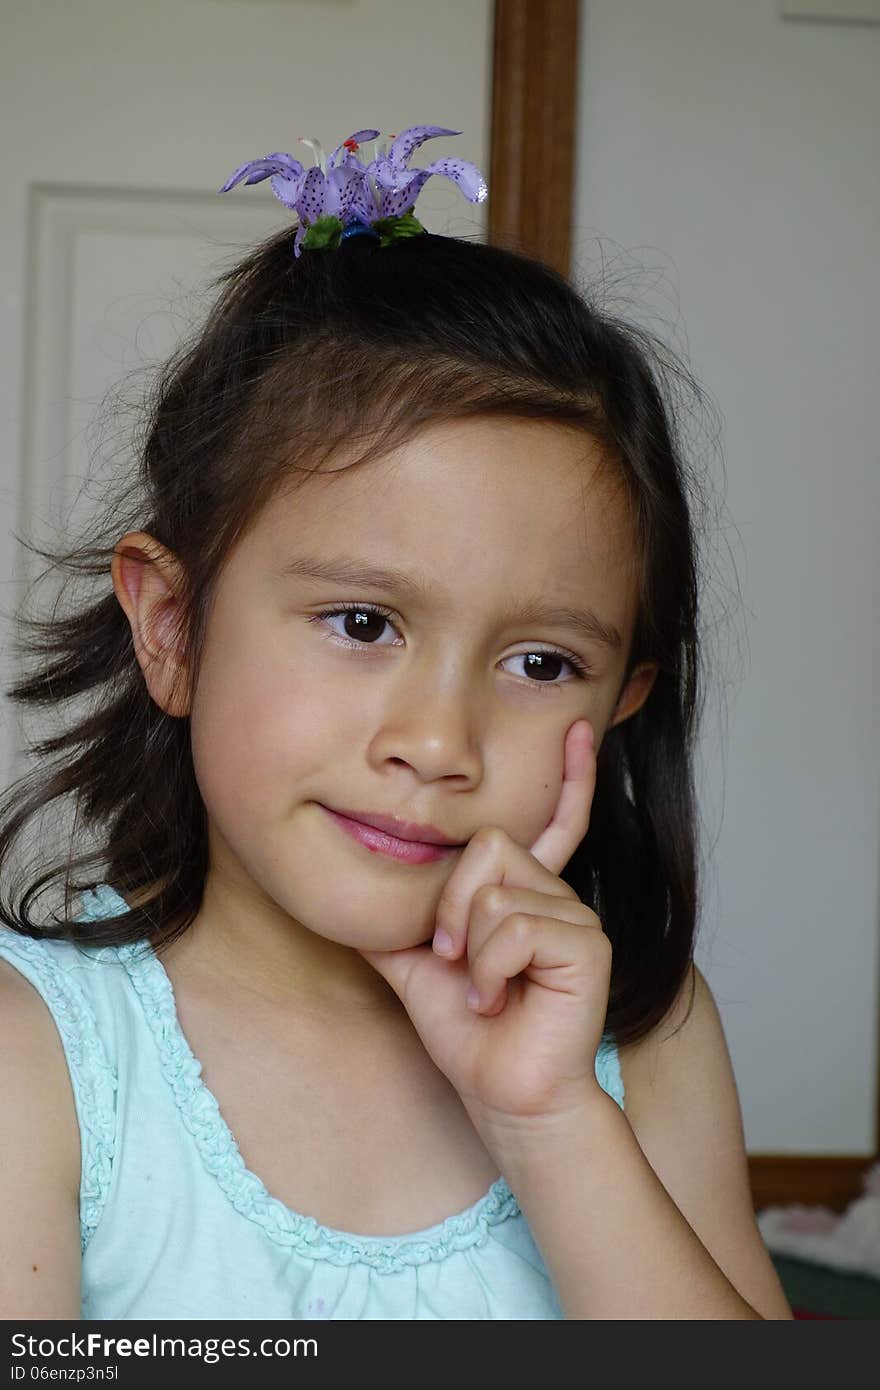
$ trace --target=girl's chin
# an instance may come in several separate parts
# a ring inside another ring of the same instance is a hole
[[[409,932],[376,934],[353,925],[350,931],[339,931],[337,922],[337,930],[324,932],[318,923],[312,926],[311,931],[336,945],[364,952],[391,952],[420,947],[426,947],[430,950],[433,937],[433,925],[415,937]]]
[[[431,937],[414,940],[405,937],[395,940],[390,940],[386,937],[380,940],[359,940],[353,944],[355,949],[365,952],[392,952],[421,947],[431,948]]]

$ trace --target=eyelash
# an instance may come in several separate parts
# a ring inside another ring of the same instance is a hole
[[[309,622],[318,622],[350,612],[363,612],[384,618],[390,624],[394,616],[392,612],[378,605],[353,602],[341,604],[334,608],[319,612],[307,618]],[[564,650],[539,648],[534,650],[539,654],[558,657],[571,666],[578,680],[586,681],[591,678],[592,670],[582,659],[571,653]],[[375,644],[361,644],[346,638],[336,637],[341,645],[355,650]],[[536,681],[528,681],[532,685],[551,688],[568,683],[563,681],[544,682]],[[521,656],[530,654],[526,652],[515,654]]]

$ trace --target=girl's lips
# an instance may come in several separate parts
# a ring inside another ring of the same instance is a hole
[[[407,862],[417,864],[448,858],[460,846],[443,846],[416,841],[401,840],[388,833],[349,818],[322,806],[325,813],[349,835],[368,849]]]

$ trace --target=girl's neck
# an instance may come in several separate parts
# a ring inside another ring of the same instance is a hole
[[[209,874],[199,912],[190,927],[159,954],[169,973],[268,1007],[296,1008],[298,1013],[355,1022],[381,1022],[407,1015],[393,990],[355,949],[324,939],[272,906],[244,911],[230,905],[235,899],[215,891]]]

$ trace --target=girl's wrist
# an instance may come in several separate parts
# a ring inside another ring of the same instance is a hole
[[[484,1144],[509,1182],[526,1178],[533,1171],[546,1177],[548,1164],[552,1164],[555,1154],[565,1159],[573,1153],[586,1154],[592,1148],[600,1148],[613,1141],[621,1120],[629,1126],[617,1102],[597,1084],[587,1087],[563,1106],[543,1114],[521,1115],[504,1115],[488,1111],[483,1107],[468,1107],[468,1113]]]

